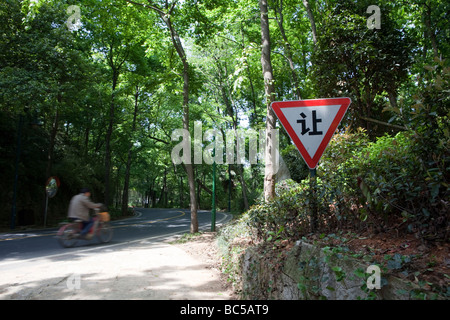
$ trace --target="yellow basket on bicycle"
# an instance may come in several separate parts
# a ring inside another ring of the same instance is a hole
[[[100,221],[105,222],[111,221],[110,220],[110,214],[107,212],[101,212],[99,213],[98,213],[100,220]]]

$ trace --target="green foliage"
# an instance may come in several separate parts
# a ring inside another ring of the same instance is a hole
[[[398,26],[398,22],[391,15],[393,5],[388,2],[378,4],[382,13],[382,25],[380,29],[368,29],[367,24],[367,18],[366,9],[374,3],[370,1],[344,1],[326,3],[327,13],[324,17],[319,31],[321,35],[318,41],[318,48],[313,55],[313,70],[317,92],[320,97],[351,96],[353,102],[347,116],[350,122],[369,129],[369,125],[360,117],[384,116],[380,113],[382,106],[375,97],[386,93],[393,94],[396,90],[407,78],[407,71],[412,62],[412,48],[413,44],[410,35]],[[368,134],[375,136],[374,127]]]
[[[299,183],[308,176],[309,170],[306,164],[302,158],[298,150],[295,145],[290,144],[286,148],[281,151],[281,154],[289,170],[292,180]]]
[[[252,231],[248,224],[250,217],[248,213],[245,213],[238,218],[240,219],[235,219],[224,227],[220,229],[218,233],[217,242],[222,258],[222,271],[227,275],[228,281],[232,283],[236,287],[241,278],[240,273],[240,258],[248,244],[244,239],[251,238]]]
[[[190,241],[195,240],[195,238],[202,235],[202,233],[201,232],[198,232],[194,233],[185,233],[179,238],[169,243],[174,244],[181,244],[186,243]]]
[[[414,231],[421,233],[428,238],[445,237],[445,226],[449,220],[448,202],[450,154],[449,135],[449,107],[450,103],[448,93],[450,73],[450,68],[446,67],[445,61],[436,60],[435,66],[426,66],[427,71],[421,80],[421,84],[413,98],[415,102],[409,109],[403,102],[400,109],[387,107],[384,111],[392,111],[401,119],[410,130],[399,133],[395,136],[385,136],[370,144],[361,153],[359,157],[349,162],[349,168],[353,167],[356,175],[361,177],[370,190],[371,200],[367,207],[374,212],[382,212],[402,217],[404,223],[408,220],[407,228],[410,232]]]
[[[249,223],[256,237],[268,241],[275,241],[281,239],[297,240],[310,231],[310,218],[308,212],[311,194],[309,189],[306,183],[299,184],[291,180],[286,180],[276,185],[276,196],[273,201],[261,203],[251,207],[248,212],[249,218]],[[318,184],[318,195],[321,200],[324,196],[321,181]],[[319,208],[324,209],[320,206],[325,202],[319,202]]]
[[[423,168],[423,159],[417,151],[421,143],[414,139],[415,133],[409,132],[401,132],[394,136],[386,135],[366,145],[358,151],[354,151],[352,156],[337,164],[335,177],[323,176],[331,187],[332,193],[338,195],[345,194],[337,203],[343,203],[347,216],[352,214],[347,210],[353,208],[354,213],[364,220],[368,219],[367,223],[378,224],[388,228],[401,226],[400,231],[417,232],[422,236],[440,238],[445,237],[445,227],[448,220],[448,209],[445,204],[448,193],[443,171],[435,170],[438,180],[430,179],[430,171]],[[321,168],[336,165],[332,158],[325,156]],[[333,150],[333,144],[327,154]]]
[[[317,197],[319,231],[324,232],[338,228],[349,228],[357,230],[368,227],[389,229],[394,227],[400,232],[415,232],[418,236],[432,239],[445,238],[448,219],[448,207],[446,203],[448,191],[444,177],[446,173],[439,171],[439,167],[423,170],[423,160],[417,151],[421,146],[413,131],[401,132],[393,136],[385,135],[371,143],[363,130],[359,130],[355,133],[346,132],[335,135],[324,155],[319,167],[315,197]],[[250,223],[257,238],[267,241],[276,241],[282,239],[297,240],[311,231],[311,219],[310,215],[311,191],[308,178],[299,183],[289,180],[278,184],[276,188],[276,197],[273,201],[256,205],[249,210]]]

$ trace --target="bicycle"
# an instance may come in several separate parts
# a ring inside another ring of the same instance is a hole
[[[80,240],[87,240],[80,238],[80,232],[82,231],[83,225],[82,220],[76,220],[72,222],[64,222],[60,224],[61,226],[58,231],[57,236],[58,241],[60,245],[66,248],[72,247]],[[113,230],[109,222],[110,218],[108,212],[104,212],[100,213],[97,209],[96,214],[93,218],[95,222],[89,232],[94,234],[101,243],[106,243],[111,241],[113,234]]]

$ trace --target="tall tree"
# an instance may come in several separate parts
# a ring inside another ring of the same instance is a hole
[[[312,33],[314,47],[316,50],[318,36],[317,33],[316,25],[314,17],[310,4],[308,0],[303,0],[303,5],[305,6],[307,13],[308,18],[310,22]]]
[[[172,18],[175,14],[175,10],[179,1],[174,0],[170,3],[169,1],[158,1],[148,0],[146,4],[134,2],[136,1],[124,0],[130,3],[145,7],[157,13],[162,21],[169,31],[171,42],[182,64],[183,92],[183,100],[182,104],[183,114],[183,129],[189,132],[189,96],[190,74],[190,68],[186,53],[178,32],[173,22]],[[196,196],[195,179],[192,161],[188,163],[183,164],[187,172],[190,198],[191,220],[191,224],[190,229],[191,233],[198,232],[197,201]]]
[[[267,113],[266,124],[266,136],[265,159],[264,197],[266,201],[273,199],[275,195],[275,165],[274,161],[276,151],[274,142],[273,131],[276,127],[276,118],[274,113],[271,108],[271,104],[274,100],[275,91],[273,73],[271,59],[271,46],[267,0],[259,0],[261,25],[261,41],[262,45],[261,60],[264,82]]]
[[[291,72],[294,91],[297,97],[297,99],[302,100],[301,96],[300,85],[296,71],[292,52],[292,48],[290,43],[287,37],[284,25],[284,15],[283,11],[284,5],[283,0],[277,0],[274,4],[274,9],[275,17],[280,33],[282,37],[282,41],[285,53],[285,57],[288,62]],[[315,34],[314,37],[315,40]]]
[[[107,121],[105,140],[104,177],[104,202],[107,206],[111,203],[113,196],[113,188],[111,178],[113,164],[112,162],[114,149],[111,146],[116,125],[120,121],[116,112],[120,107],[118,93],[122,74],[127,71],[125,67],[130,58],[132,52],[140,48],[142,44],[140,37],[139,29],[144,30],[147,25],[148,21],[143,19],[140,13],[127,6],[122,6],[121,1],[117,0],[106,3],[95,1],[90,1],[86,7],[83,17],[86,27],[91,31],[86,36],[91,38],[93,43],[92,51],[100,53],[101,58],[109,70],[108,75],[110,83],[110,99],[106,117]]]

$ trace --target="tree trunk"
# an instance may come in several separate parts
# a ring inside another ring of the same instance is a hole
[[[264,80],[267,112],[266,127],[265,169],[264,190],[264,196],[266,201],[273,199],[275,195],[275,173],[273,160],[274,158],[272,155],[276,152],[272,135],[272,130],[275,129],[275,122],[276,120],[275,115],[271,108],[271,104],[273,101],[275,92],[273,82],[273,74],[271,62],[270,37],[267,0],[259,0],[261,19],[261,30],[262,50],[261,61]]]
[[[163,208],[167,207],[167,168],[164,169],[163,184],[161,190],[159,199],[158,203],[158,207],[163,207]]]
[[[116,40],[112,38],[109,48],[107,58],[107,63],[112,72],[112,90],[109,111],[108,127],[105,140],[105,173],[104,202],[107,207],[111,202],[111,183],[110,179],[111,171],[111,148],[110,144],[115,120],[115,95],[121,69],[127,58],[129,53],[129,47],[121,48],[124,52],[119,50],[120,46],[116,44]]]
[[[111,150],[110,143],[113,129],[115,113],[115,91],[117,83],[118,78],[118,74],[117,70],[113,67],[111,68],[113,69],[112,86],[111,101],[109,110],[109,114],[108,127],[105,140],[105,171],[104,202],[106,206],[109,206],[111,198],[110,195],[110,183],[111,161]]]
[[[249,208],[249,205],[247,193],[247,186],[244,179],[244,174],[243,165],[237,164],[237,170],[239,173],[241,186],[242,188],[242,194],[244,205],[244,209],[246,212]]]
[[[183,129],[189,131],[189,66],[185,52],[177,31],[173,27],[170,15],[176,2],[175,1],[171,8],[167,14],[161,10],[156,10],[168,28],[170,32],[172,42],[183,65]],[[195,178],[192,161],[191,163],[186,163],[185,166],[188,178],[190,197],[191,223],[190,230],[192,234],[198,232],[197,204],[195,182]]]
[[[308,17],[310,21],[312,32],[314,47],[315,51],[317,47],[317,32],[314,17],[311,8],[310,8],[308,0],[303,0],[303,3],[306,9]]]
[[[435,32],[432,26],[431,17],[431,7],[429,3],[425,3],[424,6],[425,7],[424,12],[424,21],[426,29],[426,33],[430,40],[433,51],[433,56],[436,58],[440,57],[439,56],[439,51]]]
[[[283,24],[283,0],[280,0],[279,7],[274,9],[276,16],[276,20],[278,24],[281,35],[283,39],[284,48],[286,53],[286,58],[288,61],[290,69],[291,69],[292,81],[294,85],[294,91],[296,94],[298,99],[301,100],[301,95],[300,86],[297,75],[295,70],[292,53],[291,46],[286,35],[285,30]]]
[[[132,159],[132,154],[133,142],[131,139],[129,146],[127,160],[127,162],[125,170],[124,186],[122,196],[122,215],[127,215],[128,208],[129,190],[129,185],[130,171]],[[136,127],[136,122],[138,110],[138,104],[139,90],[139,86],[136,86],[135,101],[135,105],[133,117],[132,127],[132,131],[134,134]]]
[[[232,124],[236,139],[238,139],[239,133],[238,135],[237,126],[238,116],[234,109],[235,103],[232,96],[228,96],[230,91],[226,89],[222,82],[222,78],[224,78],[228,89],[231,87],[228,81],[228,75],[226,65],[225,66],[225,75],[222,77],[220,70],[221,70],[220,65],[218,60],[216,60],[218,64],[219,76],[219,84],[222,95],[226,108],[228,116],[230,116],[232,120],[233,124]],[[242,190],[242,194],[244,205],[245,212],[249,209],[249,206],[247,194],[247,187],[244,178],[244,173],[243,166],[238,160],[236,166],[236,171],[239,172],[240,178],[239,180],[241,184]],[[238,153],[236,149],[236,156]],[[237,147],[237,144],[234,146]]]
[[[47,158],[46,178],[50,177],[52,173],[52,169],[54,150],[55,143],[58,130],[59,117],[59,113],[58,108],[61,104],[62,99],[61,94],[58,94],[57,100],[58,102],[55,113],[54,119],[52,124],[52,128],[50,137],[50,141]]]

